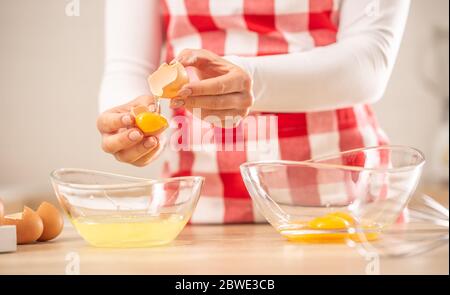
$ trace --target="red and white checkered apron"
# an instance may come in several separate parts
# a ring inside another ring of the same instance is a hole
[[[265,138],[266,150],[257,152],[247,149],[252,143],[246,134],[246,125],[242,124],[234,129],[212,129],[217,138],[225,138],[231,130],[234,143],[246,147],[241,151],[216,150],[214,147],[206,151],[184,150],[177,152],[167,148],[167,160],[164,166],[165,177],[193,175],[205,176],[205,184],[191,223],[234,223],[257,222],[265,220],[258,213],[252,202],[241,177],[239,166],[246,161],[263,160],[303,160],[357,148],[379,145],[387,143],[383,132],[379,128],[370,106],[366,105],[359,105],[349,108],[319,112],[297,113],[255,113],[249,114],[257,120],[277,116],[275,123],[269,123],[271,134]],[[336,0],[164,0],[163,6],[166,40],[166,60],[170,61],[185,48],[206,49],[221,55],[260,56],[306,51],[319,46],[325,46],[336,42],[340,1]],[[312,203],[320,202],[321,195],[319,187],[308,194]],[[302,178],[308,185],[319,182],[310,175]],[[184,116],[191,124],[193,120],[190,114],[176,113]],[[203,134],[212,130],[203,130]]]

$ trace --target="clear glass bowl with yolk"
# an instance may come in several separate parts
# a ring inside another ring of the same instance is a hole
[[[249,162],[241,165],[241,173],[249,193],[259,210],[276,230],[290,241],[313,243],[343,242],[351,240],[355,242],[376,240],[381,238],[384,229],[394,224],[402,217],[402,213],[417,186],[425,160],[421,152],[413,148],[402,146],[381,146],[376,147],[353,150],[330,156],[304,161],[271,161]]]

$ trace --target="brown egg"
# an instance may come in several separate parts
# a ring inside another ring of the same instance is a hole
[[[61,232],[63,228],[64,222],[63,218],[59,210],[53,205],[47,202],[42,202],[38,209],[37,214],[42,218],[44,228],[42,234],[38,239],[38,241],[47,241],[56,238]]]
[[[17,244],[26,244],[34,242],[42,235],[43,229],[43,223],[41,218],[36,212],[29,208],[25,206],[23,212],[4,216],[3,221],[3,225],[16,225]]]
[[[148,77],[148,83],[150,87],[151,92],[157,97],[162,98],[172,98],[176,97],[178,92],[181,88],[181,87],[189,82],[189,78],[185,68],[182,64],[177,61],[176,62],[169,64],[164,63],[152,74]]]

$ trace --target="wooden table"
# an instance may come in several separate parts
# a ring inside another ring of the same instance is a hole
[[[444,247],[422,256],[398,259],[381,259],[378,264],[373,258],[360,255],[357,250],[344,245],[305,245],[286,242],[270,225],[235,225],[233,226],[188,226],[174,243],[168,246],[142,249],[105,249],[90,247],[80,238],[72,227],[66,227],[62,235],[53,242],[20,246],[16,253],[0,254],[0,274],[61,274],[77,272],[78,267],[73,268],[73,263],[79,260],[79,273],[84,274],[365,274],[367,268],[372,272],[374,266],[379,265],[380,272],[384,274],[449,274],[449,247]]]
[[[449,249],[448,245],[424,255],[406,258],[390,259],[382,258],[378,261],[374,257],[361,255],[356,249],[340,244],[306,245],[287,242],[269,225],[188,226],[172,244],[167,246],[141,249],[110,249],[96,248],[89,246],[82,240],[71,226],[67,225],[60,237],[51,242],[19,246],[16,253],[0,254],[0,274],[54,274],[77,273],[79,259],[79,273],[84,274],[357,274],[376,273],[377,267],[382,274],[449,274]],[[448,190],[444,189],[432,195],[443,203],[448,204]]]

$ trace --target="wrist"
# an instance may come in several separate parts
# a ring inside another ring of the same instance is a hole
[[[246,58],[235,55],[230,55],[226,56],[223,56],[224,59],[233,64],[237,66],[246,72],[249,76],[252,82],[251,90],[251,94],[255,99],[254,92],[254,69],[251,65],[251,64],[247,62]]]

